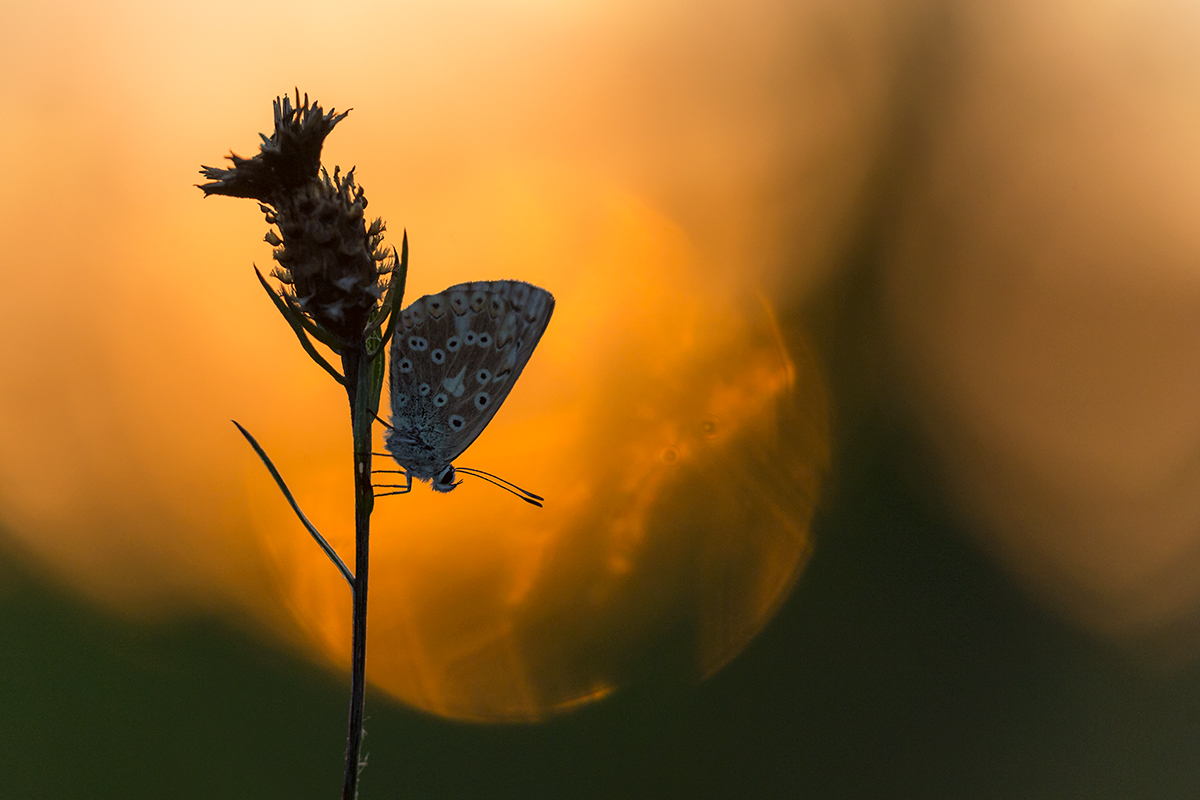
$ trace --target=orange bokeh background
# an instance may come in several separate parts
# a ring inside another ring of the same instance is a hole
[[[513,251],[550,250],[550,265],[572,261],[570,273],[530,263],[531,279],[556,289],[556,317],[499,418],[458,462],[497,471],[548,498],[546,509],[534,509],[479,481],[468,480],[451,496],[438,496],[419,483],[411,495],[381,501],[373,519],[370,664],[373,680],[414,705],[451,716],[476,719],[530,719],[605,693],[648,668],[646,653],[660,651],[662,639],[677,638],[672,668],[685,675],[707,675],[738,652],[781,602],[812,549],[808,529],[828,455],[827,410],[820,377],[802,342],[787,342],[768,303],[706,266],[677,228],[639,203],[594,191],[587,200],[586,236],[570,235],[576,208],[509,204],[493,223],[498,230],[531,228],[539,238]],[[299,620],[340,664],[348,658],[349,608],[344,584],[302,535],[266,475],[256,468],[247,476],[258,528],[280,570],[281,588]],[[352,487],[344,453],[294,464],[288,469],[296,491],[340,552],[352,552]],[[512,189],[505,184],[479,207],[503,206]],[[496,276],[520,274],[516,265],[497,268]]]
[[[917,2],[577,3],[501,0],[419,3],[166,4],[143,2],[8,4],[0,21],[1,270],[6,302],[0,329],[0,537],[55,579],[113,608],[148,618],[216,611],[343,667],[349,614],[346,587],[299,528],[228,419],[235,416],[263,442],[310,515],[349,559],[349,439],[344,396],[304,355],[253,279],[250,264],[270,265],[263,220],[251,203],[200,198],[197,169],[231,148],[248,156],[270,123],[269,100],[294,86],[350,114],[328,141],[324,162],[355,167],[371,208],[412,241],[411,298],[469,279],[520,278],[548,287],[559,300],[553,323],[505,408],[461,462],[500,474],[549,498],[541,513],[480,482],[441,498],[424,491],[383,503],[375,525],[370,678],[397,696],[431,712],[472,719],[533,719],[604,693],[653,668],[704,676],[736,654],[786,594],[812,550],[808,527],[829,453],[826,389],[805,332],[805,312],[826,302],[859,305],[829,328],[841,410],[869,407],[911,429],[927,462],[918,482],[1032,597],[1085,628],[1121,640],[1191,641],[1200,600],[1200,438],[1195,348],[1200,340],[1200,179],[1200,27],[1195,9],[1164,2],[934,4]]]
[[[737,60],[710,63],[702,40],[663,54],[660,33],[687,16],[685,9],[487,3],[379,5],[199,6],[128,3],[104,10],[72,3],[21,9],[4,36],[5,152],[20,154],[0,192],[6,248],[3,270],[14,308],[1,323],[7,341],[0,366],[9,377],[0,396],[0,516],[7,541],[60,580],[113,607],[150,618],[214,610],[292,640],[342,669],[349,645],[349,596],[340,578],[303,532],[228,419],[235,416],[262,441],[309,515],[351,563],[348,417],[341,391],[307,360],[252,278],[251,264],[270,265],[264,222],[252,203],[203,198],[191,184],[230,147],[248,156],[270,123],[269,100],[296,84],[329,107],[357,107],[326,144],[324,163],[356,167],[373,213],[386,217],[393,243],[406,228],[412,244],[409,299],[463,280],[518,278],[548,287],[559,301],[552,325],[502,413],[460,462],[499,473],[549,498],[541,512],[477,481],[446,497],[419,491],[383,502],[374,524],[370,679],[410,704],[469,719],[533,719],[597,696],[653,667],[699,678],[735,656],[783,599],[812,551],[808,527],[828,457],[827,409],[821,379],[802,333],[780,329],[776,309],[811,278],[772,268],[771,220],[749,210],[786,138],[739,114],[765,114],[771,99],[735,92],[762,64],[739,65],[716,110],[696,104],[702,83],[669,74],[693,64],[717,75]],[[629,79],[660,60],[661,85]],[[769,30],[760,19],[742,35]]]

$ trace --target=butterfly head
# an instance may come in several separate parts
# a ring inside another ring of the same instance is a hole
[[[432,487],[436,492],[446,493],[451,491],[462,482],[456,479],[456,471],[453,465],[448,465],[432,480]]]

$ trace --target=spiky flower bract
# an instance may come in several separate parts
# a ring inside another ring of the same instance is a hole
[[[274,99],[274,132],[270,137],[260,134],[262,140],[259,153],[248,160],[232,153],[227,157],[234,165],[231,169],[203,166],[200,173],[212,182],[199,186],[207,197],[213,194],[252,199],[273,205],[277,196],[291,193],[318,178],[320,169],[320,156],[325,138],[349,112],[324,111],[315,100],[310,104],[307,93],[301,103],[297,89],[295,105],[287,95]]]
[[[211,181],[198,187],[207,195],[224,195],[258,200],[269,224],[277,226],[265,239],[276,248],[273,255],[279,265],[272,273],[285,287],[281,296],[291,310],[305,316],[334,347],[361,340],[382,316],[376,313],[388,288],[387,277],[393,267],[384,263],[387,253],[382,244],[384,223],[378,218],[368,224],[363,214],[367,204],[363,189],[355,184],[353,170],[342,176],[336,167],[332,176],[319,164],[324,139],[349,112],[327,112],[305,95],[302,103],[297,90],[295,103],[285,95],[274,100],[274,130],[271,136],[261,135],[260,153],[248,159],[230,153],[231,168],[202,167],[201,174]]]

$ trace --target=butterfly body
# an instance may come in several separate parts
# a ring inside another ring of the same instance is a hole
[[[431,481],[434,489],[445,493],[457,486],[453,464],[489,423],[515,383],[546,328],[554,307],[554,296],[540,288],[517,280],[460,284],[416,300],[402,311],[390,345],[390,393],[392,409],[391,429],[385,434],[385,446],[411,479]]]

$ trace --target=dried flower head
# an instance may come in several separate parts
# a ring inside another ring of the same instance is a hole
[[[310,103],[306,93],[302,103],[297,89],[295,105],[287,95],[274,99],[274,132],[270,137],[260,134],[262,140],[259,153],[248,160],[233,153],[226,157],[234,164],[231,169],[203,166],[200,173],[213,182],[198,186],[206,195],[218,195],[254,199],[273,205],[277,196],[289,194],[316,180],[320,170],[320,156],[324,140],[336,125],[349,114],[349,110],[338,114],[333,110],[325,113],[316,101]]]
[[[387,277],[394,266],[384,264],[387,254],[382,243],[384,224],[379,218],[368,225],[363,214],[368,203],[361,188],[356,185],[352,168],[343,178],[336,167],[332,176],[319,164],[324,139],[348,113],[326,112],[297,91],[295,105],[287,95],[274,100],[275,130],[270,137],[263,135],[259,153],[248,159],[230,153],[231,169],[202,167],[201,173],[212,182],[198,186],[204,193],[256,199],[274,230],[266,235],[279,265],[271,274],[287,287],[281,294],[289,309],[306,317],[338,344],[358,341],[382,316],[376,313],[388,288]]]
[[[366,225],[364,213],[367,202],[362,189],[355,184],[352,169],[343,179],[336,168],[332,177],[322,168],[320,178],[283,197],[273,206],[262,205],[268,223],[277,226],[278,234],[272,231],[264,238],[275,247],[274,256],[279,265],[271,274],[293,290],[284,295],[291,305],[340,338],[350,340],[363,333],[386,288],[383,279],[392,269],[384,263],[388,255],[382,244],[384,225],[380,218]]]

